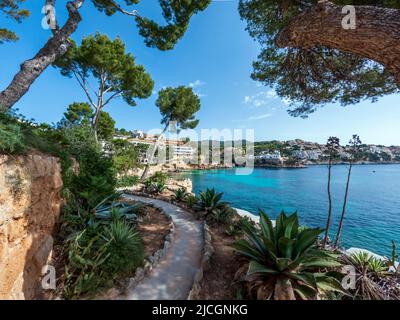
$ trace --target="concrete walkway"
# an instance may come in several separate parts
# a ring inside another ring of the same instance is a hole
[[[160,200],[125,194],[124,197],[136,201],[151,204],[163,210],[166,214],[171,216],[175,226],[175,232],[173,240],[166,256],[153,269],[149,274],[121,299],[134,300],[179,300],[187,299],[188,294],[192,287],[195,274],[199,268],[202,255],[203,245],[203,236],[202,223],[194,219],[192,215],[176,206]]]

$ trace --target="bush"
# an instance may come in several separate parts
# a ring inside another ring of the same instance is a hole
[[[106,249],[107,247],[106,253],[108,256],[101,268],[113,278],[127,273],[142,265],[144,260],[144,249],[142,241],[138,233],[124,221],[113,221],[110,225],[105,228],[103,240],[107,244]]]
[[[123,176],[117,179],[117,187],[122,187],[120,188],[126,187],[130,187],[136,185],[140,182],[140,178],[138,176],[134,175],[135,176]]]
[[[385,300],[385,294],[380,284],[382,278],[388,275],[388,267],[386,262],[375,258],[366,252],[360,251],[347,256],[346,255],[342,256],[343,263],[354,267],[356,274],[356,279],[355,288],[350,290],[351,293],[355,299],[366,300]]]
[[[287,217],[283,211],[277,218],[276,227],[272,227],[272,222],[264,212],[260,210],[260,229],[243,219],[242,228],[246,237],[236,242],[235,247],[237,253],[248,260],[248,269],[243,280],[247,283],[250,296],[255,296],[259,299],[292,300],[297,298],[302,299],[314,299],[331,291],[344,292],[338,279],[340,274],[330,272],[325,272],[326,268],[337,268],[341,266],[338,260],[338,255],[317,248],[318,235],[324,230],[320,229],[307,229],[299,231],[298,217],[295,213]]]
[[[235,214],[236,214],[236,210],[227,205],[225,205],[225,206],[219,209],[214,210],[207,216],[208,221],[214,222],[218,224],[227,224],[231,222]]]
[[[156,173],[145,181],[145,188],[147,192],[155,194],[159,194],[163,192],[166,188],[166,184],[168,177],[169,176],[165,173],[161,172],[156,172]]]
[[[212,189],[208,189],[205,191],[201,192],[199,196],[199,200],[196,207],[197,209],[198,210],[203,212],[205,218],[206,218],[211,214],[218,215],[220,210],[224,209],[226,207],[227,203],[221,201],[223,195],[222,191],[221,193],[217,193],[213,187]]]
[[[194,208],[196,205],[198,201],[198,198],[195,196],[190,194],[187,196],[186,197],[185,201],[188,207],[190,208]]]
[[[123,218],[114,215],[114,219],[110,224],[106,223],[93,222],[71,239],[68,248],[68,257],[65,272],[66,278],[64,288],[64,294],[67,299],[72,299],[77,298],[82,295],[92,296],[102,288],[106,288],[112,285],[113,280],[130,272],[142,264],[144,260],[144,248],[139,235]]]
[[[16,124],[8,124],[0,123],[0,152],[9,153],[18,153],[23,152],[26,148],[20,126]]]
[[[188,194],[185,188],[180,188],[174,191],[175,196],[175,200],[180,201],[185,201],[185,199],[188,195]]]

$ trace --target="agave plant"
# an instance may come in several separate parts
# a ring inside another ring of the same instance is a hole
[[[204,216],[206,217],[224,208],[227,204],[227,203],[221,201],[223,194],[221,191],[220,193],[216,192],[214,188],[211,189],[207,189],[207,190],[200,193],[199,197],[199,201],[197,205],[198,210],[204,212]]]
[[[388,275],[388,267],[385,261],[377,259],[369,254],[368,252],[360,251],[347,256],[346,255],[342,256],[343,263],[351,266],[354,268],[356,276],[355,288],[350,291],[355,299],[370,300],[383,300],[385,297],[382,287],[378,284],[382,278]]]
[[[121,194],[117,193],[106,198],[99,203],[93,210],[96,218],[99,219],[108,220],[112,219],[113,212],[117,211],[123,217],[130,221],[137,222],[137,214],[143,206],[142,204],[138,203],[132,204],[124,202],[121,198]]]
[[[178,201],[185,201],[185,200],[188,195],[188,194],[185,188],[180,188],[174,191],[175,195],[175,199]]]
[[[236,242],[234,246],[237,253],[245,257],[249,263],[245,278],[251,294],[255,292],[258,299],[292,300],[299,298],[304,299],[314,299],[332,291],[343,292],[339,280],[340,274],[334,271],[328,272],[327,269],[333,269],[342,266],[338,261],[338,255],[318,248],[316,244],[319,235],[324,229],[307,229],[299,230],[297,212],[287,217],[283,211],[277,218],[275,228],[265,213],[260,210],[260,226],[255,226],[246,220],[242,220],[242,228],[246,237]]]
[[[189,208],[194,208],[198,201],[198,198],[195,196],[191,194],[190,194],[186,196],[185,201],[186,203]]]

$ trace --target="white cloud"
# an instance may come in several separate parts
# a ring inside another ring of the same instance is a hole
[[[258,116],[251,116],[247,118],[242,119],[232,120],[232,122],[239,122],[254,121],[263,119],[271,117],[273,115],[270,113],[265,113],[267,114],[263,114]]]
[[[271,89],[272,90],[265,91],[261,91],[258,93],[252,96],[245,96],[242,103],[246,104],[251,105],[255,107],[259,107],[265,105],[272,99],[276,99],[277,95],[275,91]]]
[[[271,101],[275,102],[279,102],[280,101],[283,105],[288,106],[293,102],[290,99],[286,98],[281,98],[279,97],[274,89],[269,89],[271,90],[261,91],[254,95],[250,96],[245,96],[242,102],[250,106],[258,108],[259,107],[266,105]]]
[[[266,113],[268,114],[264,114],[259,116],[253,116],[246,119],[250,121],[256,120],[259,120],[267,118],[272,116],[272,114]]]
[[[189,85],[190,87],[194,88],[199,87],[204,85],[205,83],[200,80],[195,80],[194,82],[190,82]]]

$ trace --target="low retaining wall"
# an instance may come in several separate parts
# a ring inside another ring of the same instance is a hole
[[[188,295],[188,300],[195,300],[199,293],[201,289],[200,283],[203,278],[205,271],[209,270],[210,266],[210,259],[214,253],[214,249],[212,245],[212,238],[211,234],[210,229],[205,221],[203,225],[204,235],[204,243],[203,254],[200,267],[195,276],[193,284],[191,289]]]

